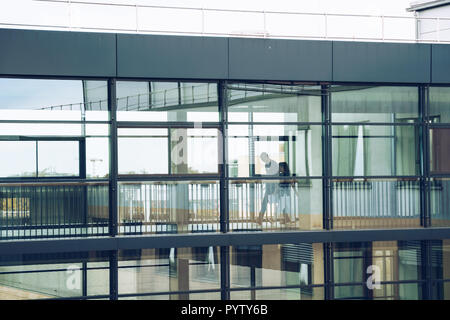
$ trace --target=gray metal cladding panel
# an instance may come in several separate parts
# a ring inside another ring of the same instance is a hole
[[[332,73],[332,41],[290,40],[258,39],[245,39],[231,38],[229,46],[229,75],[230,79],[254,80],[282,80],[305,81],[331,81]]]
[[[56,76],[94,76],[98,77],[115,76],[116,72],[115,67],[115,35],[83,32],[38,31],[32,30],[21,30],[1,29],[0,34],[0,74]]]
[[[367,43],[337,42],[333,42],[333,81],[370,82],[392,82],[415,83],[429,83],[431,79],[430,76],[431,47],[427,44],[409,44],[387,43]]]
[[[170,78],[211,79],[226,79],[228,75],[228,61],[227,57],[228,45],[228,39],[224,38],[202,37],[165,36],[153,35],[137,35],[119,34],[117,41],[118,73],[118,77]]]
[[[432,83],[450,83],[450,45],[432,45]]]

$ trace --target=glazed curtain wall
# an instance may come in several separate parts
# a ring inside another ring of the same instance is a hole
[[[0,83],[0,181],[1,239],[98,235],[189,233],[256,231],[292,231],[329,229],[402,228],[448,226],[449,216],[448,207],[450,170],[447,166],[450,90],[446,87],[352,85],[328,85],[300,83],[260,83],[105,80],[88,80],[1,78]]]
[[[0,260],[0,299],[106,299],[147,300],[159,299],[166,300],[218,300],[225,296],[235,300],[312,300],[335,299],[411,300],[428,299],[450,299],[450,248],[448,240],[430,241],[385,241],[330,243],[292,243],[257,245],[238,245],[226,248],[227,256],[220,255],[221,248],[213,246],[123,250],[117,252],[99,251],[43,254],[3,255]],[[225,270],[229,276],[229,282],[223,281],[222,274]],[[113,286],[117,286],[117,293],[113,294]]]

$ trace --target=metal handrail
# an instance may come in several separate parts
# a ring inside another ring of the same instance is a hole
[[[280,38],[343,40],[380,41],[403,42],[429,42],[450,43],[450,39],[441,39],[441,31],[445,31],[445,26],[441,26],[443,21],[450,21],[450,17],[416,17],[388,15],[354,14],[302,12],[294,11],[260,10],[213,8],[209,8],[186,6],[174,6],[116,3],[111,3],[91,1],[79,1],[33,0],[37,2],[54,3],[66,5],[68,10],[68,20],[60,25],[40,24],[0,23],[0,27],[4,26],[26,28],[46,28],[67,30],[145,33],[156,34],[171,34],[207,36],[219,36]],[[116,28],[76,26],[72,26],[72,10],[75,5],[80,6],[94,6],[134,8],[134,27]],[[148,23],[151,19],[139,19],[139,13],[144,9],[160,9],[178,11],[197,11],[201,13],[201,30],[187,30],[185,25],[181,31],[178,27],[175,31],[168,28],[163,29],[142,27],[142,20]],[[262,18],[263,30],[247,31],[243,30],[237,31],[217,32],[209,29],[204,17],[211,13],[230,13],[255,14]],[[271,15],[293,15],[306,16],[318,18],[317,24],[323,31],[313,35],[306,33],[302,34],[302,30],[292,33],[292,27],[289,32],[271,33],[266,18]],[[436,21],[435,28],[436,37],[432,39],[420,39],[420,35],[408,36],[388,36],[387,31],[386,19],[393,19],[419,21]],[[353,29],[353,35],[331,35],[329,31],[333,30],[333,24],[329,22],[332,17],[339,18],[354,18],[379,19],[375,26],[377,36],[368,36],[356,35],[355,32],[361,31],[359,20]]]

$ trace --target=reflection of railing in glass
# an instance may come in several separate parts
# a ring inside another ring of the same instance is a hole
[[[57,105],[45,107],[40,107],[35,110],[64,111],[99,111],[107,111],[108,109],[108,100],[106,99],[102,99],[104,100],[92,101],[84,103],[73,103],[69,104]]]
[[[217,103],[217,93],[216,86],[209,83],[205,83],[193,85],[187,85],[183,83],[179,84],[183,86],[161,90],[152,91],[148,88],[149,92],[141,93],[117,98],[118,109],[122,111],[149,111],[153,109],[186,105],[202,104],[207,103]]]

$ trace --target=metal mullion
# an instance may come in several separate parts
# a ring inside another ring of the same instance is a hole
[[[432,285],[431,280],[432,282],[431,276],[432,270],[432,255],[430,241],[424,239],[421,243],[421,263],[422,267],[421,269],[423,285],[422,290],[422,300],[432,300]]]
[[[219,164],[220,194],[220,230],[223,234],[229,231],[229,210],[228,206],[229,196],[229,191],[227,177],[228,179],[227,138],[227,96],[226,81],[221,81],[218,85],[218,95],[221,127],[220,128],[219,154],[218,157]]]
[[[0,178],[0,185],[5,184],[33,184],[54,183],[82,183],[87,182],[106,183],[110,180],[102,179],[95,180],[93,179],[82,179],[78,177],[74,176],[73,178],[69,177],[62,176],[60,177],[44,177],[36,178],[32,177],[32,178],[25,177],[21,178]]]
[[[272,122],[274,121],[268,122],[263,122],[245,121],[231,122],[231,121],[227,123],[234,126],[241,125],[266,126],[273,125],[294,126],[312,126],[317,125],[315,126],[320,126],[324,123],[320,122],[288,122],[278,121]]]
[[[109,111],[110,123],[109,151],[110,169],[109,192],[109,235],[113,237],[117,235],[118,211],[118,150],[117,127],[116,110],[117,112],[116,79],[108,79],[108,101],[110,106]]]
[[[117,128],[130,128],[128,129],[137,128],[170,128],[168,129],[177,128],[196,128],[197,122],[193,121],[187,122],[166,121],[156,122],[131,121],[127,122],[123,121],[117,121]],[[202,126],[201,129],[214,129],[212,128],[221,129],[221,121],[217,122],[201,122]]]
[[[82,294],[83,296],[87,296],[88,294],[88,272],[87,263],[88,262],[84,261],[82,263]]]
[[[397,180],[401,179],[406,180],[416,180],[421,178],[423,176],[419,175],[398,176],[394,175],[389,176],[387,175],[372,175],[374,176],[369,175],[365,175],[363,176],[332,176],[330,177],[334,180],[353,180],[357,179],[374,180]]]
[[[324,242],[322,247],[324,252],[324,300],[330,300],[334,299],[334,274],[333,267],[334,269],[333,262],[334,264],[333,255],[333,248],[332,243],[328,242]]]
[[[421,86],[419,89],[419,100],[420,122],[421,126],[419,129],[419,139],[420,161],[420,173],[421,177],[420,182],[420,189],[421,223],[422,227],[427,227],[431,226],[430,207],[430,203],[429,199],[430,193],[430,180],[429,178],[430,174],[429,161],[430,158],[429,153],[429,117],[428,108],[429,104],[428,95],[428,86]]]
[[[322,129],[322,167],[323,181],[322,185],[323,195],[323,229],[328,230],[333,229],[332,212],[332,188],[331,184],[332,168],[332,163],[331,156],[332,158],[331,141],[331,97],[328,85],[322,85],[322,92],[321,106],[322,110],[322,120],[323,124]]]
[[[131,176],[123,175],[119,175],[116,179],[120,182],[153,182],[186,181],[215,181],[220,180],[220,175],[195,175],[191,176],[187,175],[175,175],[143,175],[142,176],[136,175]]]
[[[107,121],[103,121],[99,120],[95,121],[84,121],[80,120],[76,121],[66,120],[0,120],[0,123],[16,123],[21,124],[19,123],[28,124],[108,124],[111,122]]]
[[[219,185],[220,211],[220,229],[221,233],[225,233],[229,232],[229,189],[227,177],[228,177],[227,140],[227,94],[228,94],[226,81],[220,81],[217,87],[218,91],[218,95],[220,118],[220,127],[219,154],[219,167],[220,181]],[[230,248],[227,246],[220,246],[220,276],[221,300],[229,300],[230,298]]]
[[[116,250],[110,252],[109,265],[109,286],[110,300],[118,300],[118,251]]]
[[[322,180],[324,176],[268,176],[260,175],[262,176],[244,177],[227,177],[226,180],[230,182],[236,182],[249,181],[249,182],[266,180],[285,181],[294,181],[315,180]]]
[[[416,122],[411,123],[403,122],[331,122],[329,123],[333,126],[341,126],[345,125],[352,126],[361,126],[359,125],[368,126],[390,126],[388,127],[395,126],[420,126],[420,123]]]

